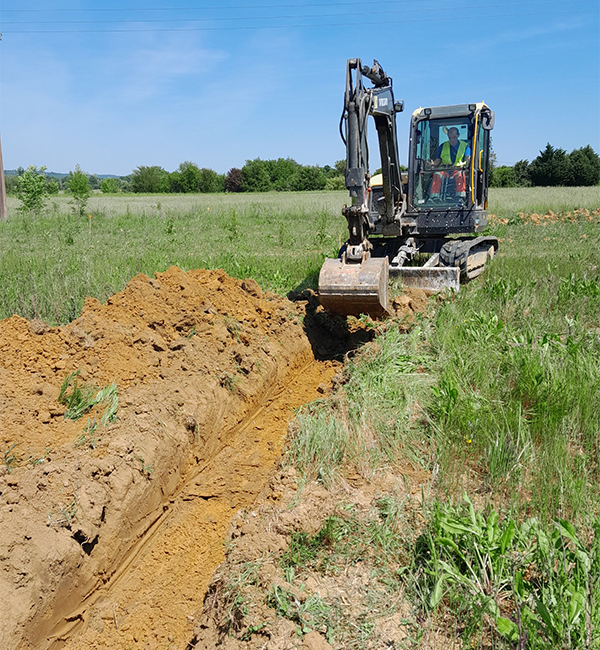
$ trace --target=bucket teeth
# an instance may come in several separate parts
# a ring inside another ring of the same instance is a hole
[[[319,299],[326,311],[346,315],[359,315],[363,313],[372,316],[384,316],[389,313],[388,296],[389,265],[387,257],[382,258],[369,258],[360,263],[345,263],[338,259],[326,259],[321,269],[319,277]]]

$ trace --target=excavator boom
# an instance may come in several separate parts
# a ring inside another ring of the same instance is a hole
[[[394,101],[391,78],[387,76],[376,60],[371,68],[363,66],[360,59],[348,59],[347,64],[344,108],[340,122],[340,132],[346,147],[346,162],[345,183],[353,203],[344,207],[343,212],[349,226],[349,238],[344,251],[337,260],[329,259],[325,261],[319,276],[319,293],[321,304],[329,311],[347,315],[365,313],[384,316],[389,311],[387,294],[389,273],[389,263],[386,257],[371,256],[372,246],[367,236],[375,227],[370,206],[370,181],[367,136],[367,127],[369,115],[375,118],[382,155],[383,174],[388,219],[394,220],[396,207],[403,204],[399,159],[396,135],[395,112],[402,110],[404,104]],[[362,82],[364,76],[374,84],[373,88],[367,89]]]

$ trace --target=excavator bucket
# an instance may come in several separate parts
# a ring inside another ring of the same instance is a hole
[[[359,315],[363,313],[373,316],[383,316],[389,314],[388,297],[389,263],[388,257],[382,258],[369,258],[360,263],[344,262],[340,259],[326,259],[321,269],[319,277],[319,296],[321,304],[327,311],[344,315]]]

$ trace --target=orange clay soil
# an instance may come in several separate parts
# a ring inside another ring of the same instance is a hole
[[[15,316],[0,322],[0,474],[0,647],[4,650],[19,648],[184,648],[194,624],[191,615],[202,599],[211,575],[223,557],[223,538],[236,511],[251,504],[268,478],[279,455],[292,409],[315,398],[330,382],[339,364],[331,360],[353,336],[344,327],[322,322],[313,302],[294,302],[263,292],[253,280],[236,281],[221,271],[183,271],[173,267],[151,279],[140,274],[106,304],[87,299],[81,317],[64,327],[53,328]],[[79,384],[99,389],[115,382],[120,396],[116,422],[102,426],[103,403],[76,421],[64,419],[65,407],[57,402],[64,377],[79,370]]]

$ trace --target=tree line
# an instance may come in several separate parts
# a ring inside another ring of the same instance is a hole
[[[267,160],[257,159],[247,160],[242,168],[232,168],[225,174],[220,174],[209,168],[199,168],[195,163],[188,161],[181,163],[176,171],[169,172],[158,166],[141,166],[135,169],[128,179],[128,190],[135,193],[199,193],[232,192],[301,191],[312,191],[330,189],[345,189],[344,178],[345,161],[339,161],[333,166],[317,166],[303,165],[290,158],[282,158]]]
[[[46,198],[63,190],[71,195],[74,211],[83,215],[87,200],[94,189],[109,194],[124,192],[139,193],[198,193],[345,190],[345,160],[336,161],[333,166],[319,166],[303,165],[288,157],[268,160],[258,158],[247,160],[242,168],[231,168],[225,175],[208,168],[201,168],[193,162],[185,161],[172,173],[158,166],[139,166],[128,176],[100,178],[83,172],[78,165],[67,175],[47,174],[45,167],[30,166],[27,170],[19,168],[15,174],[6,175],[6,192],[15,195],[22,200],[22,211],[39,214]],[[568,152],[549,143],[532,162],[521,160],[513,166],[492,166],[490,180],[491,187],[548,186],[587,186],[600,184],[600,157],[590,145]]]
[[[525,160],[518,161],[514,166],[501,166],[493,167],[490,176],[490,187],[563,186],[591,186],[600,184],[600,157],[590,145],[574,150],[569,154],[563,149],[554,147],[549,143],[531,163]]]
[[[208,168],[201,168],[193,162],[185,161],[172,173],[159,166],[139,166],[130,175],[100,179],[97,175],[86,175],[91,190],[98,190],[110,194],[123,192],[140,193],[202,193],[235,192],[298,191],[309,191],[345,189],[344,177],[345,161],[338,161],[332,166],[317,166],[303,165],[290,158],[267,160],[257,159],[247,160],[242,168],[231,168],[225,175]],[[39,169],[30,167],[27,171],[20,167],[15,175],[6,175],[7,194],[19,194],[19,188],[28,183],[32,172],[44,177],[37,182],[45,187],[45,193],[49,195],[57,194],[62,190],[69,192],[73,171],[68,176],[50,175],[45,174],[45,168]]]

